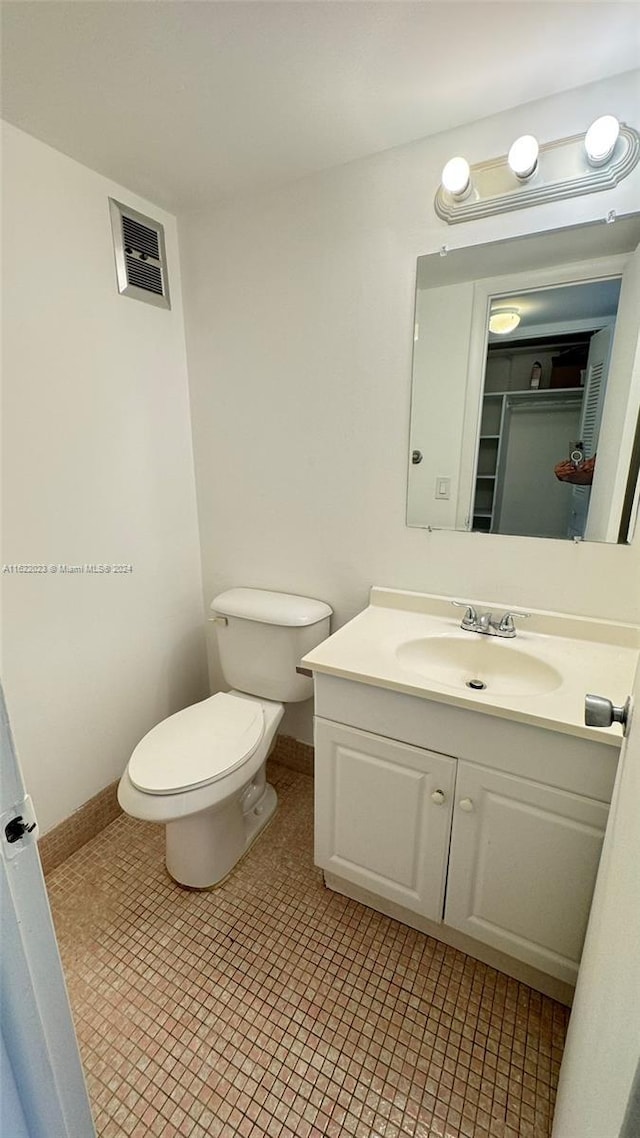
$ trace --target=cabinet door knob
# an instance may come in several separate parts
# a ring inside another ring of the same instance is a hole
[[[460,801],[459,805],[461,810],[468,813],[473,812],[474,808],[473,801],[469,798],[465,798]]]
[[[445,794],[441,789],[436,789],[431,795],[431,799],[435,804],[440,805],[445,802]]]

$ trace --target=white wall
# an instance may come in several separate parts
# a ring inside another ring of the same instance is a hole
[[[624,619],[639,617],[640,546],[631,548],[409,529],[404,525],[416,257],[446,245],[461,246],[606,216],[607,210],[632,211],[640,199],[640,167],[615,190],[449,228],[433,212],[432,201],[445,159],[460,151],[473,163],[505,152],[516,135],[531,130],[543,141],[581,131],[604,110],[632,122],[638,115],[637,73],[572,92],[306,179],[281,191],[245,200],[222,210],[180,219],[205,598],[234,583],[292,591],[324,599],[336,608],[336,626],[364,607],[371,583],[496,600],[515,607],[530,606]],[[284,729],[308,740],[311,736],[309,708],[288,713]],[[211,638],[214,684],[220,682]]]
[[[45,831],[122,773],[135,742],[159,719],[207,693],[202,601],[180,280],[175,218],[10,126],[4,132],[4,534],[3,563],[132,563],[131,575],[4,574],[4,674],[6,695],[26,782]],[[169,312],[117,295],[107,196],[112,195],[161,220],[165,227],[173,308]]]
[[[572,486],[556,479],[553,466],[568,453],[571,441],[577,439],[580,419],[580,405],[541,406],[532,401],[506,411],[501,441],[504,465],[501,458],[501,470],[496,528],[507,534],[537,534],[564,538],[568,532],[572,503]]]

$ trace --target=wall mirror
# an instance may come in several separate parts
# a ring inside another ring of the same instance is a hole
[[[638,469],[640,458],[640,214],[607,223],[599,223],[420,257],[417,267],[411,421],[409,447],[407,525],[572,540],[629,542],[638,508]]]

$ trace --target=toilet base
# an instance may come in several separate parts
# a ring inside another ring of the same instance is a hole
[[[170,822],[165,826],[166,842],[166,868],[171,877],[179,884],[189,889],[208,890],[222,882],[248,850],[277,810],[277,795],[273,786],[265,782],[263,791],[257,799],[252,795],[235,796],[221,808],[206,811]]]

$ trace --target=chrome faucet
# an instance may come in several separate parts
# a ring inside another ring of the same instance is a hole
[[[525,612],[511,611],[506,611],[499,620],[494,620],[492,611],[487,611],[479,614],[473,605],[459,601],[452,601],[453,606],[465,608],[465,612],[460,626],[463,630],[475,632],[479,634],[511,638],[516,637],[516,630],[514,618],[528,618],[531,614]]]

